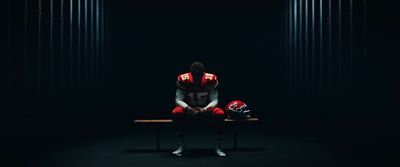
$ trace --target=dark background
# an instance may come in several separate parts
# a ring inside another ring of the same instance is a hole
[[[262,106],[266,102],[270,104],[279,104],[283,97],[282,93],[284,89],[278,84],[283,83],[281,76],[282,69],[281,55],[283,39],[282,18],[283,12],[274,7],[268,10],[260,6],[234,4],[225,6],[217,5],[212,6],[204,4],[181,6],[168,4],[158,5],[134,3],[120,7],[118,1],[109,5],[114,16],[110,21],[111,40],[119,42],[112,42],[110,46],[113,52],[112,61],[112,84],[114,99],[113,103],[139,108],[146,112],[136,113],[144,115],[167,114],[173,105],[174,101],[175,83],[178,75],[188,71],[192,61],[203,61],[208,71],[219,76],[221,105],[227,104],[231,99],[245,99],[250,104]],[[281,3],[273,2],[269,5],[280,7]],[[125,13],[129,9],[133,12]]]
[[[45,77],[38,79],[36,71],[39,67],[37,63],[37,29],[28,28],[29,33],[27,45],[23,44],[25,27],[23,1],[16,1],[2,7],[7,24],[2,34],[2,48],[1,119],[1,139],[2,155],[6,160],[6,165],[13,166],[30,162],[31,155],[23,152],[32,152],[39,148],[48,149],[61,145],[70,146],[68,141],[127,132],[134,118],[167,118],[174,105],[175,82],[178,74],[187,72],[191,61],[202,61],[209,72],[216,74],[219,79],[220,105],[223,106],[233,99],[241,99],[247,103],[255,115],[261,119],[260,128],[269,132],[311,137],[354,155],[354,159],[361,157],[368,159],[364,165],[371,166],[394,163],[400,149],[398,128],[399,108],[398,46],[399,38],[396,9],[394,5],[383,2],[367,2],[367,25],[360,21],[364,16],[354,16],[355,33],[366,30],[367,34],[367,50],[358,44],[364,40],[364,36],[355,36],[354,57],[367,57],[366,61],[356,61],[346,68],[353,71],[353,76],[346,79],[347,86],[328,87],[329,84],[336,85],[345,81],[335,79],[331,80],[322,77],[317,81],[310,81],[318,88],[308,87],[290,87],[299,81],[287,70],[291,65],[286,63],[287,45],[287,25],[285,21],[288,10],[286,1],[270,1],[266,4],[262,3],[199,4],[155,2],[141,3],[139,2],[105,1],[105,27],[104,48],[91,52],[87,55],[104,53],[104,64],[98,66],[100,78],[96,78],[97,73],[87,73],[84,69],[91,69],[90,61],[79,57],[78,53],[84,53],[85,49],[77,50],[77,29],[72,29],[74,33],[74,61],[80,59],[90,65],[70,63],[71,74],[60,71],[50,72],[51,68],[47,50],[50,44],[47,36],[43,36],[43,52],[42,73],[61,77],[56,79]],[[30,27],[37,27],[35,9],[32,13],[28,13]],[[69,54],[70,50],[54,47],[55,52]],[[60,34],[54,36],[57,46],[60,41]],[[356,11],[362,11],[362,4],[354,6]],[[49,25],[44,14],[43,27]],[[42,89],[38,91],[38,80],[42,81]],[[45,27],[41,33],[48,34],[50,30]],[[22,52],[28,48],[28,54]],[[59,23],[56,16],[54,22]],[[359,70],[364,66],[367,70]]]

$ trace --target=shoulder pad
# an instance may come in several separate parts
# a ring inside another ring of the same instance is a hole
[[[204,76],[205,82],[206,80],[207,85],[209,85],[213,88],[216,88],[218,84],[218,80],[216,75],[214,74],[209,73],[205,73]]]
[[[186,73],[179,75],[177,78],[177,87],[183,89],[185,88],[185,84],[186,85],[192,81],[192,77],[190,73]]]

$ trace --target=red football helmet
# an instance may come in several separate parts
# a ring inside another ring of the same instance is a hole
[[[229,103],[228,104],[225,109],[227,113],[228,118],[233,119],[242,119],[249,118],[251,117],[250,112],[251,111],[247,109],[247,105],[242,101],[238,100],[234,100]]]

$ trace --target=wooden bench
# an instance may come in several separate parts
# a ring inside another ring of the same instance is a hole
[[[257,118],[250,118],[242,120],[237,120],[225,118],[224,121],[225,123],[230,124],[233,126],[233,149],[237,150],[237,125],[241,123],[255,123],[259,121],[259,119]],[[173,120],[171,119],[136,119],[138,120],[134,120],[134,125],[143,124],[153,124],[157,125],[164,124],[168,124],[173,123]],[[160,135],[159,126],[156,126],[156,149],[159,150],[160,150]]]

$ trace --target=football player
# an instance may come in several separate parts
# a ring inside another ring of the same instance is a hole
[[[190,67],[190,72],[179,75],[177,79],[176,101],[176,107],[172,110],[172,114],[174,118],[175,125],[175,129],[178,141],[178,149],[171,153],[176,156],[182,156],[182,154],[185,150],[185,146],[184,135],[182,129],[182,123],[185,118],[190,117],[203,116],[207,116],[216,123],[217,127],[217,140],[215,148],[215,151],[218,156],[227,156],[221,149],[221,140],[223,124],[224,119],[225,115],[223,109],[217,107],[218,101],[218,93],[217,89],[218,83],[217,76],[210,73],[206,73],[204,65],[200,62],[193,62]]]

